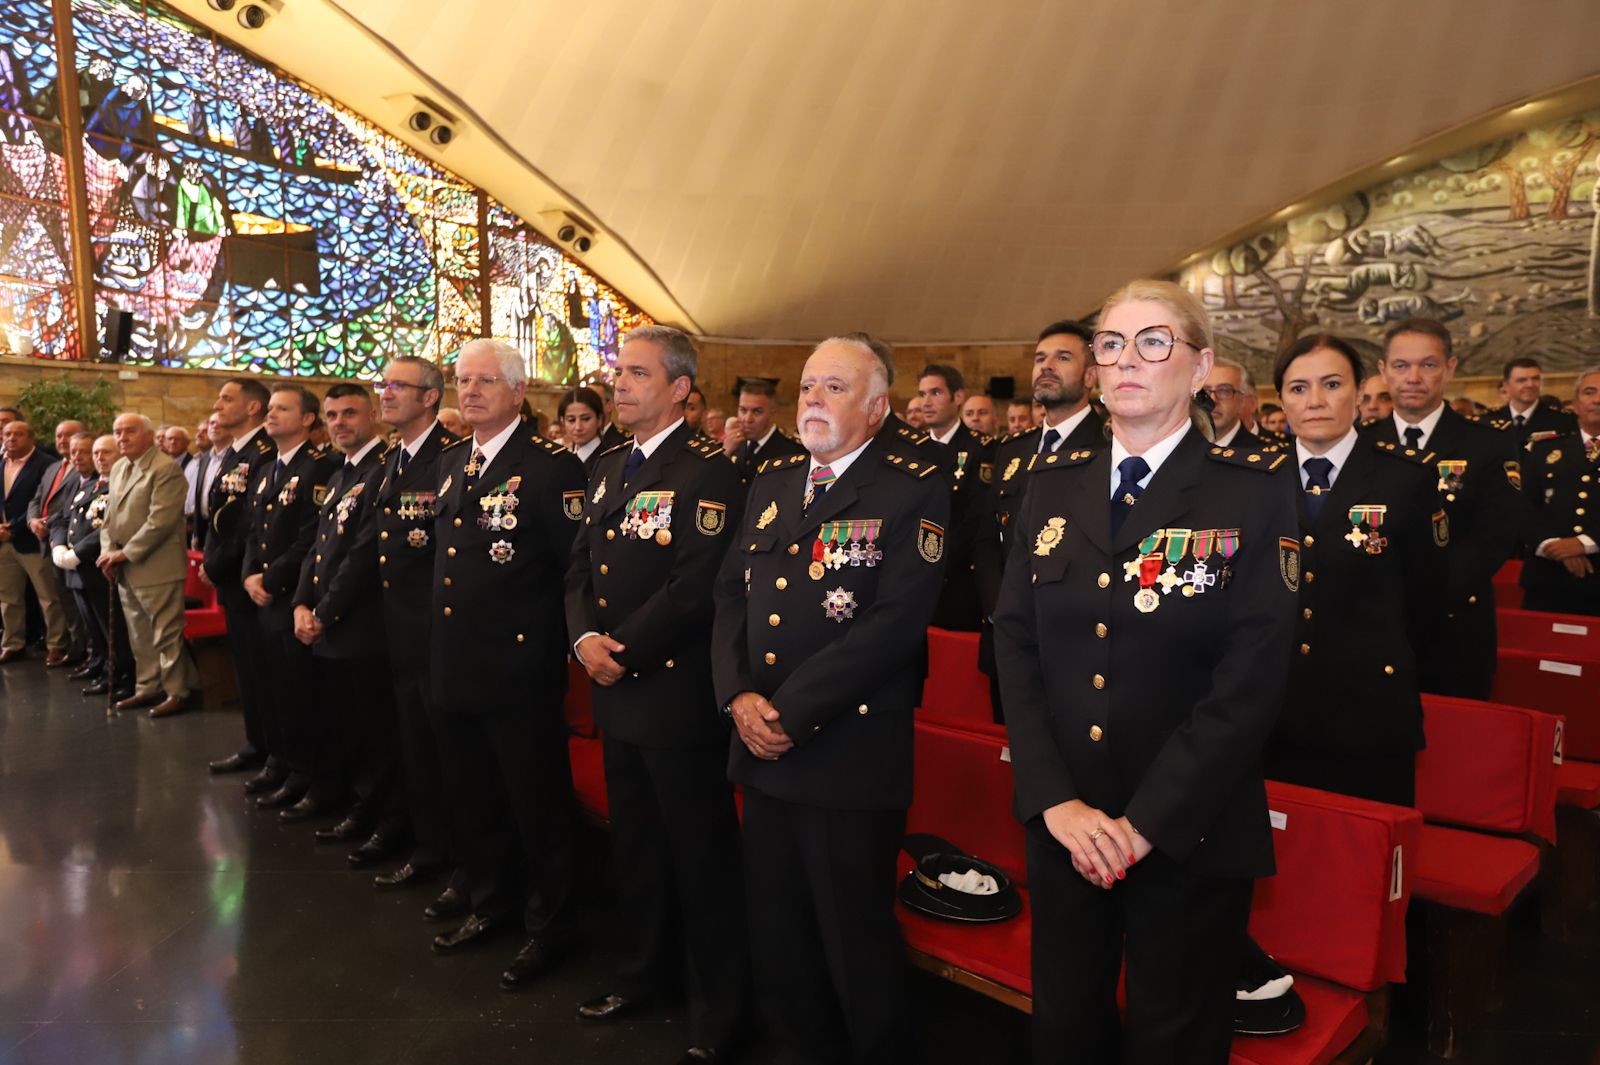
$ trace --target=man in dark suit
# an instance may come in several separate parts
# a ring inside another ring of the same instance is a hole
[[[1246,367],[1238,361],[1218,356],[1203,388],[1212,401],[1213,443],[1224,448],[1259,449],[1265,442],[1262,437],[1244,427],[1241,418],[1248,396],[1255,393],[1255,386]]]
[[[262,427],[270,395],[257,377],[243,376],[226,380],[219,389],[212,417],[229,442],[223,454],[216,458],[203,506],[196,513],[197,524],[204,524],[202,575],[215,589],[224,614],[244,725],[244,741],[234,754],[209,762],[212,774],[262,769],[244,785],[247,794],[260,795],[276,790],[287,776],[280,751],[271,750],[268,738],[272,711],[268,701],[264,641],[259,626],[257,607],[242,586],[245,545],[251,539],[250,492],[276,458],[278,448]]]
[[[1414,318],[1398,322],[1387,331],[1380,367],[1394,401],[1394,417],[1363,425],[1362,433],[1417,455],[1433,452],[1451,537],[1446,554],[1445,617],[1433,651],[1422,663],[1423,691],[1487,700],[1495,667],[1497,642],[1493,576],[1512,554],[1522,530],[1526,507],[1521,491],[1521,473],[1514,437],[1461,417],[1444,402],[1445,389],[1456,367],[1449,330],[1433,319]]]
[[[85,462],[92,473],[92,434],[85,434],[83,422],[68,418],[57,424],[55,431],[56,451],[63,457],[46,469],[28,509],[29,527],[44,545],[51,541],[51,526],[65,524],[64,506],[78,488],[81,479],[69,455],[72,439],[79,434],[88,436],[83,448]],[[59,603],[68,629],[68,643],[65,657],[52,662],[47,659],[47,669],[77,664],[80,668],[68,676],[72,679],[80,679],[88,674],[81,669],[89,653],[87,624],[77,608],[76,601],[64,580],[64,572],[51,561],[50,573],[57,583]]]
[[[206,438],[211,446],[199,454],[190,468],[191,490],[186,509],[191,518],[191,549],[204,553],[206,542],[210,534],[210,494],[217,478],[223,470],[223,463],[231,458],[230,449],[233,442],[231,435],[217,421],[218,415],[212,414],[202,425],[206,427]]]
[[[407,830],[399,772],[393,691],[375,679],[389,674],[380,597],[380,548],[375,526],[365,519],[373,508],[383,470],[381,440],[376,433],[376,412],[369,393],[359,385],[344,382],[328,389],[322,412],[332,440],[344,459],[329,481],[327,500],[321,508],[315,545],[302,564],[294,599],[294,635],[311,649],[315,702],[309,711],[335,728],[324,728],[317,761],[330,763],[333,779],[348,780],[357,800],[341,822],[315,833],[318,843],[347,842],[366,837],[346,858],[352,868],[366,868],[398,849]]]
[[[739,471],[743,483],[748,485],[758,465],[771,459],[804,452],[800,444],[776,427],[776,385],[772,380],[749,378],[740,382],[736,417],[726,423],[722,447]]]
[[[1508,403],[1491,411],[1486,418],[1492,428],[1513,433],[1519,450],[1533,439],[1548,439],[1553,435],[1573,432],[1576,427],[1576,418],[1571,414],[1541,402],[1542,384],[1542,369],[1537,359],[1525,355],[1509,359],[1504,365],[1502,384]]]
[[[522,427],[516,416],[526,388],[523,356],[504,342],[480,339],[463,346],[456,367],[457,394],[474,439],[440,462],[431,650],[432,694],[439,711],[438,733],[472,913],[461,926],[434,939],[435,952],[452,953],[521,921],[529,938],[500,978],[507,990],[529,985],[553,965],[575,938],[572,923],[571,775],[563,710],[568,645],[563,617],[564,575],[583,508],[583,465],[572,452]]]
[[[96,565],[100,551],[100,530],[108,500],[110,471],[120,456],[113,437],[82,433],[72,436],[68,451],[75,469],[68,502],[50,526],[53,561],[63,574],[63,581],[85,621],[89,652],[83,669],[73,675],[88,682],[82,693],[86,696],[102,696],[112,691],[115,702],[132,696],[134,688],[134,662],[125,624],[111,616],[110,585]]]
[[[384,627],[395,696],[404,785],[415,848],[407,861],[396,870],[375,876],[374,883],[380,890],[421,883],[456,866],[449,812],[451,804],[443,783],[428,654],[434,620],[432,605],[435,540],[434,531],[440,463],[455,458],[461,440],[441,425],[437,416],[444,381],[438,366],[425,359],[405,355],[390,361],[379,396],[384,420],[394,428],[399,440],[385,453],[376,502],[364,519],[376,529]],[[454,875],[441,894],[424,912],[429,921],[461,916],[466,908],[464,879]]]
[[[25,421],[10,421],[0,432],[4,452],[3,510],[0,514],[0,626],[0,665],[25,659],[26,617],[25,597],[28,585],[33,587],[46,623],[48,651],[46,665],[55,665],[66,661],[67,628],[63,611],[57,600],[58,588],[38,537],[28,522],[28,509],[53,460],[36,447],[33,430]]]
[[[1041,426],[1002,438],[996,443],[993,482],[988,486],[974,548],[980,606],[984,620],[980,638],[979,666],[990,678],[991,698],[997,722],[1003,719],[993,642],[992,616],[996,605],[1008,551],[1007,528],[1020,511],[1029,473],[1038,456],[1082,449],[1092,450],[1108,446],[1104,420],[1088,400],[1096,382],[1096,370],[1090,352],[1091,331],[1077,321],[1059,321],[1042,329],[1034,352],[1031,382],[1033,399],[1043,407],[1044,419]]]
[[[190,437],[187,429],[181,426],[170,425],[164,427],[158,436],[157,446],[166,454],[183,470],[187,471],[196,458],[190,451]]]
[[[1600,482],[1600,366],[1582,372],[1575,383],[1575,406],[1578,423],[1577,431],[1531,444],[1527,456],[1528,493],[1532,511],[1524,538],[1525,556],[1520,579],[1524,592],[1523,608],[1531,610],[1595,616],[1600,614],[1600,577],[1596,577],[1595,562],[1599,551],[1588,512]]]
[[[268,748],[281,764],[277,789],[256,797],[258,809],[278,808],[281,821],[299,821],[331,810],[343,798],[337,765],[328,755],[329,726],[315,699],[311,651],[295,636],[293,602],[303,563],[316,541],[320,510],[327,500],[329,483],[338,461],[310,441],[310,430],[317,417],[317,399],[304,387],[283,385],[272,390],[263,427],[276,446],[276,457],[257,474],[249,490],[249,524],[242,565],[243,589],[255,606],[262,647],[261,667],[266,696]]]
[[[918,378],[918,396],[922,400],[926,431],[932,440],[942,447],[941,469],[945,470],[952,492],[943,589],[932,622],[939,627],[959,631],[979,631],[983,615],[976,574],[976,544],[984,523],[983,504],[994,474],[992,438],[978,436],[961,423],[960,412],[966,396],[962,374],[952,366],[935,364],[924,367]]]
[[[756,994],[778,1040],[797,1061],[890,1061],[908,1053],[903,952],[894,911],[896,861],[911,795],[913,713],[924,680],[919,649],[940,588],[949,492],[941,470],[919,462],[878,433],[890,403],[886,375],[871,348],[856,339],[837,338],[820,344],[805,364],[800,389],[800,432],[810,454],[769,460],[758,469],[739,531],[718,575],[712,649],[717,700],[735,723],[728,774],[744,788],[743,844]]]
[[[683,942],[692,973],[689,1040],[702,1056],[728,1053],[746,1024],[748,969],[740,875],[737,816],[726,772],[728,725],[716,712],[710,651],[713,581],[742,514],[743,491],[738,472],[717,443],[696,435],[683,413],[696,368],[696,350],[686,334],[666,326],[648,326],[630,333],[618,356],[617,401],[620,422],[633,433],[633,444],[602,455],[596,467],[567,578],[566,615],[576,658],[592,678],[595,719],[601,730],[615,869],[629,871],[618,883],[628,947],[613,992],[579,1006],[581,1021],[612,1021],[669,992],[686,966],[676,943]]]

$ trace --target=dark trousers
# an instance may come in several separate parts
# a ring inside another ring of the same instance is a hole
[[[112,691],[119,691],[133,686],[134,666],[132,652],[119,607],[114,618],[110,611],[109,587],[103,582],[97,586],[71,588],[72,596],[85,622],[91,662],[99,665],[103,671],[109,660],[108,654],[114,642],[115,654],[112,682]]]
[[[642,748],[606,737],[602,743],[617,885],[627,946],[619,975],[619,994],[633,998],[659,997],[676,985],[687,954],[691,1044],[726,1048],[740,1036],[747,1018],[749,973],[737,814],[726,772],[727,742],[694,748],[667,750]]]
[[[896,863],[905,825],[904,811],[851,811],[796,805],[747,788],[744,793],[743,848],[754,981],[763,1018],[782,1046],[788,1063],[886,1063],[915,1059],[907,1017],[906,960],[895,911]]]
[[[322,734],[325,749],[316,753],[317,770],[335,780],[347,780],[355,795],[352,816],[372,825],[374,834],[393,840],[405,834],[407,824],[401,787],[395,705],[392,689],[383,682],[389,671],[385,655],[348,658],[313,657],[322,721],[331,721],[335,728]]]
[[[1266,775],[1270,779],[1349,796],[1406,807],[1415,806],[1415,752],[1350,753],[1307,750],[1273,744],[1269,749],[1266,762]]]
[[[1423,665],[1422,691],[1443,695],[1478,700],[1489,700],[1497,661],[1497,626],[1493,590],[1487,587],[1474,597],[1475,603],[1457,605],[1442,623],[1434,648]]]
[[[267,707],[266,724],[267,742],[286,774],[286,786],[323,804],[335,804],[343,798],[343,782],[335,778],[338,761],[333,732],[317,692],[313,658],[310,649],[295,638],[294,633],[262,612],[260,616],[261,660]]]
[[[1232,1011],[1238,963],[1245,939],[1253,886],[1252,880],[1204,876],[1153,852],[1110,891],[1087,883],[1073,868],[1070,855],[1036,818],[1026,829],[1026,852],[1032,905],[1033,1061],[1038,1065],[1226,1065],[1230,1057]],[[1127,1006],[1125,1023],[1119,1025],[1115,992],[1126,957]]]
[[[402,765],[403,789],[415,846],[410,861],[417,868],[423,870],[452,869],[455,862],[449,803],[442,776],[440,748],[435,729],[435,715],[429,695],[430,681],[427,673],[399,672],[395,674],[394,695]]]
[[[218,601],[224,612],[230,655],[235,673],[244,722],[245,740],[238,753],[248,758],[269,756],[269,765],[276,767],[278,753],[268,740],[270,709],[268,702],[268,686],[263,665],[265,653],[257,608],[240,584],[216,584]]]
[[[521,912],[529,935],[559,943],[573,936],[570,900],[573,876],[572,779],[559,693],[540,701],[485,713],[441,713],[436,720],[446,790],[453,800],[451,809],[461,868],[476,915],[506,920]]]

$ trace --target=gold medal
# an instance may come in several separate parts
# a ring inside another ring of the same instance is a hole
[[[1151,613],[1159,607],[1160,598],[1153,588],[1141,588],[1134,598],[1134,606],[1142,613]]]
[[[518,520],[515,514],[511,513],[506,513],[500,519],[499,524],[500,528],[509,531],[516,528]]]
[[[824,564],[820,561],[812,561],[808,568],[808,574],[812,580],[820,580],[824,577],[826,570]]]
[[[670,530],[666,529],[662,529],[655,534],[655,541],[662,546],[666,546],[671,543],[672,537]]]

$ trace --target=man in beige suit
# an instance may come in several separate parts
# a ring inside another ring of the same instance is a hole
[[[184,505],[187,483],[179,465],[155,446],[154,424],[144,415],[125,413],[117,416],[112,429],[121,457],[112,471],[98,567],[117,583],[137,673],[135,694],[114,704],[119,711],[150,707],[150,717],[164,717],[190,708],[198,685],[198,674],[182,640],[185,622],[183,588],[185,578]]]

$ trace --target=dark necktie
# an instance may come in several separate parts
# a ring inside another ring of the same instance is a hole
[[[269,495],[274,495],[278,492],[286,467],[282,458],[275,460],[269,487]]]
[[[1524,415],[1520,414],[1515,414],[1513,419],[1516,429],[1522,429],[1525,425],[1526,419]]]
[[[1061,439],[1061,435],[1057,429],[1053,428],[1049,428],[1042,435],[1040,445],[1040,454],[1054,452],[1056,445]]]
[[[1417,426],[1408,426],[1404,431],[1406,447],[1413,450],[1420,450],[1422,446],[1421,442],[1422,434],[1422,430]]]
[[[398,473],[404,475],[410,460],[410,454],[406,447],[402,444],[397,461]]]
[[[1144,488],[1138,483],[1151,472],[1147,461],[1139,456],[1131,456],[1118,463],[1118,470],[1120,479],[1110,502],[1110,525],[1112,537],[1116,536]]]
[[[741,446],[741,462],[746,465],[750,465],[754,462],[756,450],[756,442],[752,440],[745,440]]]
[[[626,460],[623,470],[623,485],[629,484],[646,460],[645,454],[641,448],[635,446]]]
[[[1307,510],[1312,521],[1318,520],[1328,493],[1331,489],[1330,476],[1334,466],[1330,459],[1320,457],[1306,459],[1303,465],[1307,478],[1305,489]]]

